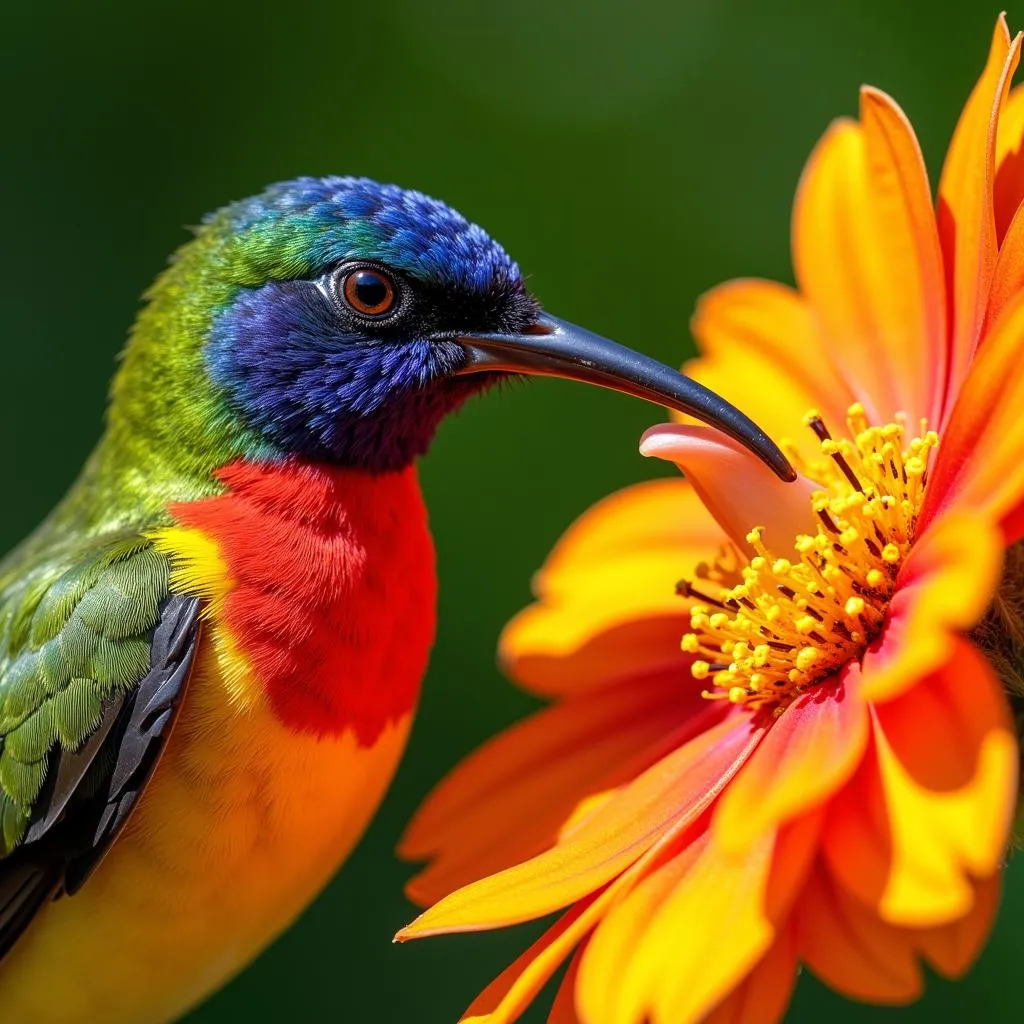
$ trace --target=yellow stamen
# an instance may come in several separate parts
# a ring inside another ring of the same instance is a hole
[[[685,592],[709,603],[691,606],[691,631],[682,638],[682,650],[702,657],[693,664],[693,677],[713,684],[704,697],[781,710],[800,694],[860,655],[881,626],[899,569],[911,545],[927,479],[928,463],[939,437],[922,422],[920,435],[903,446],[904,423],[870,426],[863,407],[856,403],[848,409],[847,436],[834,438],[817,411],[808,412],[803,421],[819,437],[821,458],[807,461],[794,457],[799,471],[822,485],[812,496],[811,508],[818,521],[814,533],[795,537],[793,558],[767,548],[762,527],[754,527],[745,538],[755,553],[746,566],[737,565],[734,552],[725,552],[712,566],[698,566],[699,588],[687,582]]]

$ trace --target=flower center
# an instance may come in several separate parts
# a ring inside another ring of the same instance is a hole
[[[912,543],[927,477],[929,458],[939,440],[922,421],[920,435],[904,444],[905,423],[870,425],[859,403],[848,410],[846,437],[833,438],[818,412],[809,412],[803,421],[819,438],[821,457],[805,461],[788,444],[786,453],[799,471],[822,486],[810,496],[816,520],[815,532],[797,535],[792,556],[786,557],[765,547],[763,527],[756,527],[745,537],[755,554],[745,566],[736,550],[726,550],[712,565],[697,566],[696,579],[681,582],[679,592],[697,600],[691,607],[691,631],[683,637],[682,650],[700,656],[691,669],[695,678],[711,681],[704,697],[782,710],[800,694],[861,655],[881,627],[900,567]]]

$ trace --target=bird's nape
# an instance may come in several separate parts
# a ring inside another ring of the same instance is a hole
[[[521,334],[484,334],[461,338],[468,352],[468,360],[458,372],[464,374],[498,371],[563,378],[593,384],[666,406],[671,410],[692,416],[721,431],[745,447],[763,462],[783,481],[793,481],[797,477],[787,458],[766,433],[744,414],[711,390],[653,359],[569,322],[541,312],[533,329]]]

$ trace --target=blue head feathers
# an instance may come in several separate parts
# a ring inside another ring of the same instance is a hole
[[[495,241],[444,204],[414,191],[355,178],[303,178],[269,187],[263,194],[228,207],[211,218],[206,229],[219,235],[223,250],[218,269],[237,287],[213,320],[205,355],[210,375],[232,410],[245,421],[269,453],[292,454],[380,471],[401,467],[426,449],[441,418],[493,376],[454,376],[467,354],[456,338],[472,333],[528,331],[538,310],[524,289],[518,267]]]

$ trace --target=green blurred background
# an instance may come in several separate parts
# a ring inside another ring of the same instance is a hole
[[[934,175],[962,103],[984,61],[997,7],[981,3],[847,2],[840,4],[727,0],[522,0],[512,5],[454,0],[259,4],[254,2],[88,3],[5,4],[0,20],[0,78],[4,110],[2,291],[5,316],[0,397],[7,496],[0,511],[0,548],[14,544],[59,498],[99,433],[107,380],[142,291],[202,212],[296,174],[358,173],[417,187],[447,200],[500,238],[531,275],[531,284],[552,311],[676,364],[692,350],[686,321],[698,293],[722,279],[751,274],[789,280],[788,221],[792,195],[804,160],[831,117],[856,112],[858,85],[868,81],[892,92],[913,118]],[[440,556],[441,626],[416,731],[396,784],[365,841],[321,899],[262,959],[189,1019],[195,1023],[292,1019],[453,1024],[471,997],[526,945],[530,929],[393,947],[390,935],[414,913],[401,894],[410,871],[391,854],[403,824],[433,782],[479,741],[532,708],[493,668],[494,642],[504,621],[528,599],[528,578],[564,527],[594,499],[661,469],[636,455],[636,439],[657,413],[619,396],[560,382],[538,382],[477,401],[445,426],[421,470]],[[932,981],[926,999],[910,1009],[884,1010],[848,1005],[805,976],[789,1020],[1009,1021],[1023,1019],[1024,871],[1016,864],[994,941],[969,979],[958,986]],[[525,1020],[543,1021],[539,1005]]]

